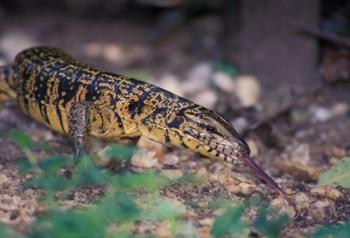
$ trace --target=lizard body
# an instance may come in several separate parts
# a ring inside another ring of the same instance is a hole
[[[275,190],[284,197],[286,196],[276,183],[249,157],[249,147],[233,128],[231,124],[220,115],[191,101],[148,83],[116,74],[101,71],[79,62],[69,55],[58,49],[45,47],[35,47],[23,51],[16,56],[14,64],[0,67],[0,101],[16,99],[23,112],[51,129],[69,136],[73,143],[76,154],[82,153],[85,137],[92,137],[112,140],[123,137],[137,137],[142,135],[152,140],[177,147],[182,146],[211,158],[220,159],[230,162],[242,161],[247,165],[262,179]]]

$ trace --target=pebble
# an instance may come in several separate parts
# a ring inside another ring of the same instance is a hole
[[[243,106],[247,107],[252,106],[258,103],[259,99],[260,99],[262,90],[259,82],[256,77],[247,75],[243,75],[238,77],[234,80],[235,84],[234,90],[242,105]]]
[[[196,94],[195,96],[191,97],[194,102],[210,109],[213,109],[218,100],[218,96],[217,95],[214,91],[209,89],[205,89]]]
[[[160,223],[156,226],[155,233],[155,237],[160,238],[168,238],[173,237],[168,224],[167,224],[163,222],[164,223]]]
[[[172,74],[168,73],[159,78],[155,83],[156,84],[160,87],[169,91],[175,94],[180,96],[184,96],[184,92],[183,87],[179,87],[180,79],[176,76]]]
[[[327,199],[322,199],[324,200],[318,200],[313,204],[311,206],[309,210],[311,216],[317,218],[317,219],[321,219],[327,216],[331,215],[330,212],[334,211],[334,203]]]
[[[290,216],[288,217],[294,217],[296,215],[296,211],[293,206],[291,206],[287,205],[285,200],[280,197],[277,197],[271,201],[271,207],[276,208],[280,214],[286,213]]]
[[[199,224],[203,226],[212,226],[213,222],[213,219],[211,218],[205,218],[201,220],[199,220]]]
[[[242,182],[239,183],[234,185],[234,184],[229,185],[225,186],[226,191],[227,191],[234,194],[239,194],[237,193],[246,194],[250,194],[255,190],[255,186],[251,184]]]
[[[125,56],[123,49],[119,46],[115,44],[108,44],[103,47],[103,52],[102,54],[107,61],[114,63],[121,64],[126,64],[125,59],[124,54]]]
[[[332,116],[331,111],[330,109],[322,106],[312,106],[311,108],[310,106],[311,120],[311,121],[315,123],[320,122],[325,122],[329,120]]]
[[[157,142],[151,140],[143,136],[141,136],[137,143],[137,147],[141,149],[149,150],[154,151],[158,153],[164,153],[166,147],[163,145]]]
[[[311,115],[311,121],[315,123],[320,122],[325,122],[333,118],[334,117],[346,114],[349,107],[350,106],[346,103],[335,103],[337,104],[330,106],[332,107],[328,107],[316,105],[311,106],[309,110]]]
[[[38,43],[34,38],[27,34],[20,32],[10,32],[3,34],[3,35],[0,40],[0,49],[4,52],[8,59],[13,60],[18,53],[23,50],[27,48],[32,47],[36,45],[38,45]]]
[[[323,185],[321,186],[317,186],[312,189],[311,192],[313,194],[321,195],[327,198],[334,200],[339,198],[343,196],[343,194],[338,190],[337,189],[327,185]]]
[[[283,156],[287,159],[285,160],[291,160],[297,163],[304,165],[309,165],[310,161],[310,148],[309,144],[303,143],[299,144],[295,144],[291,145],[286,148],[286,152],[281,156]]]
[[[189,71],[187,78],[187,80],[183,82],[181,86],[183,90],[185,95],[190,95],[203,90],[207,89],[210,83],[210,79],[212,75],[212,68],[211,64],[207,62],[203,62],[196,65]]]
[[[164,162],[162,163],[166,164],[171,165],[177,165],[175,164],[179,163],[180,157],[175,154],[171,153],[167,153],[168,154],[165,154],[164,158]]]
[[[244,131],[249,128],[249,124],[246,118],[244,117],[239,117],[231,121],[231,123],[236,130],[239,134],[243,132]]]
[[[300,192],[295,195],[295,199],[296,205],[299,207],[300,206],[304,208],[305,207],[309,206],[310,202],[310,201],[309,197],[304,193]]]
[[[253,157],[257,157],[259,154],[259,150],[257,145],[255,141],[250,139],[249,139],[247,140],[246,141],[246,142],[248,145],[250,149],[250,156]]]
[[[234,92],[235,86],[235,84],[232,77],[231,78],[228,74],[221,72],[215,72],[212,77],[212,79],[216,86],[220,89],[225,92],[230,93]]]
[[[208,172],[206,168],[207,167],[201,167],[201,168],[197,170],[196,175],[197,177],[201,178],[208,179]]]
[[[162,169],[161,171],[161,175],[162,174],[167,177],[173,180],[174,180],[178,179],[182,177],[183,173],[181,170],[175,169]]]
[[[332,146],[328,151],[326,151],[329,156],[331,157],[342,158],[346,156],[347,154],[346,150],[342,148],[336,146]]]
[[[142,149],[139,149],[132,157],[130,163],[134,166],[140,168],[146,169],[153,168],[158,166],[158,160],[155,151],[150,151]]]

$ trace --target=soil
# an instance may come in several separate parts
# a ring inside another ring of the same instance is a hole
[[[329,85],[316,76],[318,87],[308,90],[303,90],[285,95],[280,94],[277,87],[273,90],[263,89],[263,96],[258,107],[246,108],[218,105],[222,113],[229,121],[241,116],[247,120],[248,126],[241,131],[252,150],[254,159],[277,181],[295,203],[295,207],[286,207],[281,199],[244,168],[207,159],[182,150],[165,148],[164,157],[172,155],[182,158],[171,169],[176,171],[200,174],[204,179],[202,184],[188,184],[169,187],[162,191],[164,195],[185,205],[188,210],[188,219],[194,221],[202,237],[209,237],[209,227],[215,215],[209,207],[209,202],[219,194],[223,194],[232,201],[239,201],[258,192],[277,208],[286,211],[295,219],[283,232],[282,237],[295,237],[304,235],[317,227],[327,224],[336,224],[350,219],[350,190],[317,185],[317,178],[321,172],[328,169],[343,157],[350,155],[350,119],[347,113],[350,103],[349,84]],[[83,18],[60,16],[49,14],[25,14],[20,16],[2,16],[0,27],[2,41],[0,45],[5,61],[24,47],[35,44],[57,46],[70,53],[82,61],[108,71],[123,72],[138,69],[149,72],[155,77],[169,72],[181,78],[199,61],[189,50],[192,35],[190,27],[184,25],[158,43],[150,42],[148,36],[152,33],[151,22],[131,20],[103,21],[94,21]],[[23,189],[23,183],[27,178],[19,175],[15,165],[23,156],[19,147],[11,141],[3,137],[0,141],[0,221],[24,233],[29,225],[46,207],[39,200],[42,190]],[[65,138],[40,125],[22,114],[15,103],[8,103],[0,111],[0,127],[3,135],[13,129],[21,130],[31,135],[34,141],[51,143],[50,155],[63,152],[70,153],[71,149]],[[104,193],[100,188],[87,188],[72,192],[69,201],[65,201],[65,205],[73,207],[85,204]],[[177,174],[162,163],[158,168],[161,172]],[[47,152],[39,150],[34,152],[41,160],[48,156]],[[317,116],[326,109],[327,117]],[[4,39],[11,39],[9,44]],[[225,98],[231,95],[222,94]],[[140,227],[148,225],[140,223]]]

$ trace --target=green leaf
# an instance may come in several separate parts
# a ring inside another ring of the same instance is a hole
[[[51,211],[40,217],[38,222],[33,226],[33,232],[30,237],[41,238],[61,237],[70,238],[99,238],[104,236],[104,232],[108,223],[95,214],[91,214],[71,211],[66,212],[60,211]]]
[[[18,161],[17,165],[17,169],[21,175],[23,175],[34,170],[37,167],[33,166],[33,164],[27,159],[24,158],[19,161]]]
[[[114,145],[110,147],[109,147],[105,153],[105,156],[112,159],[122,160],[126,160],[131,158],[131,157],[135,152],[135,147],[126,146],[120,145]]]
[[[287,214],[282,214],[275,216],[273,216],[271,212],[268,212],[268,210],[266,206],[262,206],[258,211],[258,215],[256,219],[253,224],[253,227],[258,231],[262,233],[266,236],[272,238],[279,237],[279,235],[282,230],[289,222],[289,218]]]
[[[61,177],[54,175],[48,175],[44,173],[43,173],[38,175],[35,178],[26,182],[24,187],[27,188],[40,188],[45,189],[49,191],[55,191],[62,190],[70,185],[68,183],[63,177]]]
[[[8,137],[17,143],[22,149],[26,148],[27,149],[31,149],[33,145],[33,143],[31,137],[25,133],[21,131],[17,130],[11,130]]]
[[[237,74],[237,70],[236,69],[233,65],[229,64],[222,63],[218,62],[214,63],[213,66],[214,70],[224,73],[230,76],[235,76]]]
[[[347,223],[339,225],[335,225],[323,227],[318,229],[307,237],[314,238],[346,238],[350,237],[350,222],[347,222]]]
[[[350,168],[350,157],[346,157],[336,163],[332,168],[320,174],[318,181],[319,184],[324,185],[331,185],[340,186],[346,188],[350,188],[350,172],[349,174]]]
[[[117,193],[110,193],[94,208],[90,210],[99,214],[103,214],[104,218],[109,221],[116,221],[116,219],[119,223],[126,222],[132,219],[136,219],[139,213],[139,209],[133,200],[132,197],[127,195],[123,193],[115,192]]]
[[[18,238],[25,238],[25,236],[16,232],[11,229],[7,227],[3,224],[0,224],[0,237]]]
[[[170,183],[170,180],[156,173],[148,172],[143,172],[145,173],[140,173],[136,174],[128,173],[122,175],[116,176],[114,176],[114,186],[120,189],[145,189],[150,192],[152,192],[156,191]]]
[[[68,165],[70,161],[68,160],[70,159],[65,156],[61,155],[57,155],[47,159],[40,162],[39,162],[38,166],[44,171],[50,173],[57,173],[59,169],[60,169]]]
[[[234,207],[229,207],[225,213],[215,219],[213,225],[211,232],[214,238],[215,237],[223,237],[224,235],[231,234],[239,234],[243,232],[246,227],[246,225],[241,221],[241,217],[246,209],[242,206],[236,206]]]

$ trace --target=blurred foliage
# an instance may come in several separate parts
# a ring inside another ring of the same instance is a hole
[[[16,232],[15,232],[9,228],[2,224],[0,224],[0,237],[17,238],[24,238],[24,236]]]
[[[275,214],[275,211],[265,204],[260,205],[258,208],[256,217],[252,223],[248,223],[244,218],[244,214],[252,208],[257,208],[248,202],[250,201],[234,206],[225,206],[225,211],[222,215],[218,216],[215,220],[212,228],[211,233],[214,237],[222,237],[226,235],[234,235],[234,237],[248,237],[249,231],[253,230],[254,231],[267,237],[272,238],[278,237],[283,229],[285,227],[289,224],[290,220],[287,214]]]
[[[224,73],[232,77],[236,76],[237,75],[237,71],[235,67],[234,66],[230,64],[218,63],[214,63],[213,66],[214,70],[217,71]]]
[[[339,161],[330,169],[326,171],[321,173],[318,180],[318,183],[324,185],[331,185],[340,186],[345,188],[349,188],[350,186],[350,172],[349,174],[350,166],[350,157],[345,157]]]
[[[93,162],[92,158],[87,155],[75,159],[68,155],[55,155],[43,160],[38,160],[33,153],[32,148],[45,148],[33,142],[29,136],[19,131],[13,131],[7,136],[13,140],[25,151],[26,159],[20,160],[17,166],[18,170],[21,174],[31,173],[35,176],[28,180],[23,187],[43,189],[44,193],[41,202],[46,203],[47,209],[32,224],[27,235],[19,235],[4,226],[0,226],[0,237],[46,238],[51,237],[84,238],[105,237],[109,238],[124,237],[139,237],[134,234],[136,224],[142,221],[164,225],[174,237],[194,237],[198,236],[196,226],[188,220],[183,218],[187,213],[186,201],[182,203],[176,200],[163,196],[161,190],[167,186],[188,183],[200,184],[195,177],[185,173],[183,177],[173,180],[157,172],[140,172],[136,173],[129,171],[118,174],[97,166]],[[258,209],[258,204],[246,202],[232,206],[232,201],[229,197],[219,196],[209,204],[209,209],[225,211],[215,219],[210,233],[215,237],[222,237],[228,235],[235,235],[235,237],[246,237],[253,230],[268,237],[277,237],[281,231],[288,223],[288,218],[283,215],[276,215],[266,206]],[[86,187],[104,187],[102,194],[88,200],[89,206],[82,208],[74,208],[62,206],[63,200],[75,190]],[[112,160],[129,160],[135,151],[135,147],[115,145],[104,150],[102,155]],[[244,219],[245,213],[251,209],[257,209],[256,219],[249,223]]]
[[[242,233],[246,229],[246,225],[241,221],[241,218],[245,210],[246,209],[242,206],[237,206],[233,207],[229,207],[226,211],[226,212],[216,218],[213,225],[211,232],[211,233],[214,237],[222,237],[225,235],[229,234],[233,234],[238,237],[243,237],[247,235]]]
[[[276,238],[274,237],[279,237],[280,233],[285,226],[290,222],[289,218],[287,214],[278,214],[275,216],[271,216],[272,211],[268,211],[267,206],[263,206],[259,208],[258,215],[253,224],[253,227],[259,232],[267,237]]]
[[[350,222],[346,222],[346,223],[339,225],[326,226],[324,227],[319,228],[308,237],[313,238],[346,238],[350,237]]]
[[[11,130],[8,136],[9,138],[10,139],[14,141],[23,149],[31,149],[33,146],[33,142],[30,136],[23,132],[18,130]]]
[[[106,151],[103,152],[103,156],[109,159],[114,160],[128,160],[134,154],[135,150],[135,148],[134,147],[118,145],[114,145],[109,147],[108,147]]]

